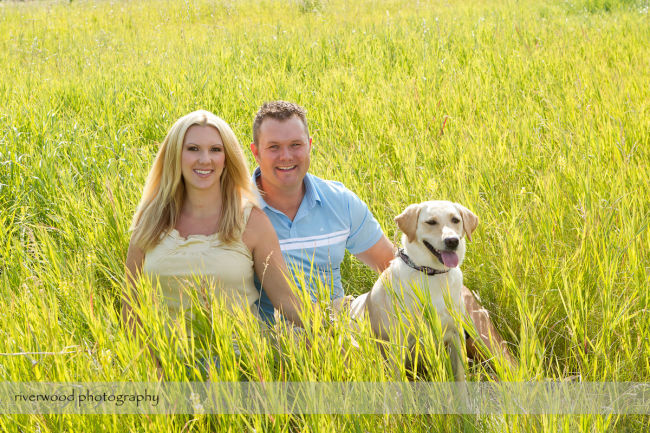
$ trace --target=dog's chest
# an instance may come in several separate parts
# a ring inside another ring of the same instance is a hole
[[[393,275],[393,286],[396,284],[402,288],[403,299],[408,309],[414,311],[419,308],[421,301],[428,302],[437,312],[443,326],[453,320],[447,308],[447,305],[458,311],[462,311],[461,301],[462,273],[459,268],[453,268],[445,273],[430,276],[404,265],[398,267],[397,271]]]

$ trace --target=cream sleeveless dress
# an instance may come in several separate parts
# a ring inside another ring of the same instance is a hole
[[[192,291],[199,300],[209,300],[212,295],[225,298],[225,303],[232,309],[249,309],[255,316],[259,316],[254,303],[260,296],[254,285],[254,271],[252,254],[241,239],[228,244],[221,243],[217,233],[210,235],[190,235],[186,238],[181,237],[177,230],[173,229],[153,248],[144,255],[143,272],[154,284],[158,284],[166,301],[170,315],[173,320],[178,318],[182,310],[188,311],[192,303]],[[253,206],[252,202],[247,202],[244,207],[244,228]]]

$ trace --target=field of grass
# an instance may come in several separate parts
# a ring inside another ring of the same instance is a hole
[[[485,365],[472,366],[467,379],[526,381],[580,376],[583,381],[650,382],[650,84],[650,20],[647,0],[491,1],[345,0],[155,1],[0,2],[0,377],[2,381],[100,382],[157,380],[152,361],[121,326],[119,311],[130,222],[156,148],[175,119],[197,108],[209,109],[228,121],[245,147],[251,140],[252,117],[263,100],[287,99],[307,107],[314,143],[311,171],[321,177],[340,180],[366,201],[390,239],[399,240],[393,219],[407,204],[435,198],[461,202],[481,217],[464,266],[465,284],[477,292],[521,364],[516,371]],[[243,416],[4,415],[0,419],[0,429],[11,431],[204,431],[420,431],[555,432],[648,431],[649,416]],[[404,380],[404,373],[387,367],[368,333],[356,335],[361,347],[344,357],[331,347],[346,330],[337,324],[326,330],[315,326],[306,330],[311,345],[287,343],[280,360],[249,319],[234,320],[219,311],[207,323],[213,330],[212,344],[224,359],[220,380],[230,380],[357,381]],[[158,311],[150,309],[146,327],[160,351],[168,380],[187,380],[187,371],[163,334]],[[368,290],[376,277],[351,257],[346,259],[343,276],[350,294]],[[450,380],[450,370],[433,342],[431,380]],[[235,360],[229,342],[233,331],[239,335],[242,357]]]

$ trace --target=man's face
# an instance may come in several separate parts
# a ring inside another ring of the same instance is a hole
[[[294,116],[286,120],[281,121],[270,118],[265,119],[260,126],[258,136],[258,144],[252,143],[251,150],[260,168],[262,175],[262,185],[266,193],[272,193],[279,191],[293,193],[301,193],[303,180],[309,168],[310,160],[311,140],[308,136],[301,120]]]

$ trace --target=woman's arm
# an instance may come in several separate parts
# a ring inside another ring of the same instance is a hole
[[[131,303],[137,302],[138,296],[136,292],[136,283],[141,274],[144,260],[144,252],[134,244],[132,238],[128,250],[125,266],[126,270],[126,280],[125,291],[122,297],[122,318],[127,327],[134,337],[136,337],[138,327],[141,323],[139,318]],[[163,371],[159,360],[155,355],[153,349],[149,346],[149,353],[156,365],[157,373],[159,379],[163,378]]]
[[[134,245],[133,240],[131,240],[128,250],[125,267],[126,267],[126,284],[122,299],[122,318],[131,332],[135,335],[138,319],[131,305],[136,299],[135,287],[137,279],[139,278],[144,260],[144,253],[141,249]]]
[[[255,207],[252,210],[245,230],[242,239],[252,253],[254,264],[254,270],[273,305],[289,320],[298,326],[302,326],[299,315],[300,307],[300,301],[292,291],[286,278],[290,274],[283,258],[276,233],[268,218],[260,209]]]

